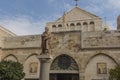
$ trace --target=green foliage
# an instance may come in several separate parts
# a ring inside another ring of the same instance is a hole
[[[17,62],[9,61],[1,61],[0,64],[0,80],[21,80],[25,75],[25,73],[23,71],[23,65]]]
[[[109,73],[110,74],[109,79],[110,80],[120,80],[120,65],[118,66],[116,66],[115,69],[111,69]]]

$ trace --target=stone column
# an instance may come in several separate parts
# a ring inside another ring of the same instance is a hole
[[[50,64],[50,60],[52,59],[51,55],[46,54],[48,55],[45,54],[43,54],[37,57],[39,58],[41,64],[40,69],[40,80],[49,80],[49,76]]]
[[[80,80],[85,80],[85,70],[86,69],[82,68],[79,75],[80,75]]]

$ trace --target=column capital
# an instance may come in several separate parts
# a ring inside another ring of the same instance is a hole
[[[39,55],[37,58],[42,62],[48,62],[52,59],[53,59],[52,55],[46,54],[41,54],[43,55]]]

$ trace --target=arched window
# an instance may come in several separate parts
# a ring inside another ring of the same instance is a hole
[[[93,21],[91,21],[90,24],[90,31],[95,31],[95,25]]]
[[[58,27],[62,27],[61,23],[60,25],[59,23]]]
[[[84,22],[83,25],[88,25],[88,23],[86,22]]]
[[[81,23],[77,23],[76,26],[76,30],[81,30]]]
[[[79,23],[77,23],[76,26],[81,26],[81,24]]]
[[[91,23],[90,21],[90,25],[95,23],[93,22],[93,20]]]
[[[51,65],[50,69],[53,70],[73,70],[78,71],[78,69],[79,69],[77,64],[73,58],[67,55],[63,54],[63,55],[58,56],[53,62]]]
[[[10,61],[8,60],[18,62],[18,60],[16,56],[12,54],[10,54],[8,55],[2,59],[5,60]]]
[[[88,24],[89,23],[85,22],[83,24],[83,29],[85,32],[88,31]]]
[[[75,26],[74,23],[71,23],[70,26]]]
[[[61,55],[55,58],[50,67],[50,73],[51,71],[50,76],[50,80],[70,80],[68,79],[75,80],[79,80],[79,69],[78,65],[75,60],[71,57],[67,55],[63,54],[64,55]],[[68,73],[66,75],[66,72],[70,72]],[[62,74],[61,72],[62,70]],[[54,73],[55,72],[57,73]],[[58,77],[59,76],[61,77]]]
[[[56,25],[52,25],[52,28],[56,28]]]

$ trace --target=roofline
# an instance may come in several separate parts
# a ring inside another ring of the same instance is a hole
[[[85,13],[90,14],[96,17],[97,18],[102,19],[102,18],[94,14],[83,9],[77,6],[75,6],[75,7],[71,9],[71,10],[66,12],[67,15],[70,11],[71,12],[74,8],[77,8],[83,11],[83,12],[87,12]],[[57,21],[63,17],[62,15],[61,17],[60,17],[56,20],[54,21]]]
[[[69,13],[71,11],[75,8],[77,8],[85,12],[87,12],[87,13],[99,18],[102,18],[88,11],[81,8],[77,6],[76,6],[73,8],[68,12],[66,13]]]
[[[0,25],[0,29],[13,36],[16,36],[16,34],[5,28]]]

